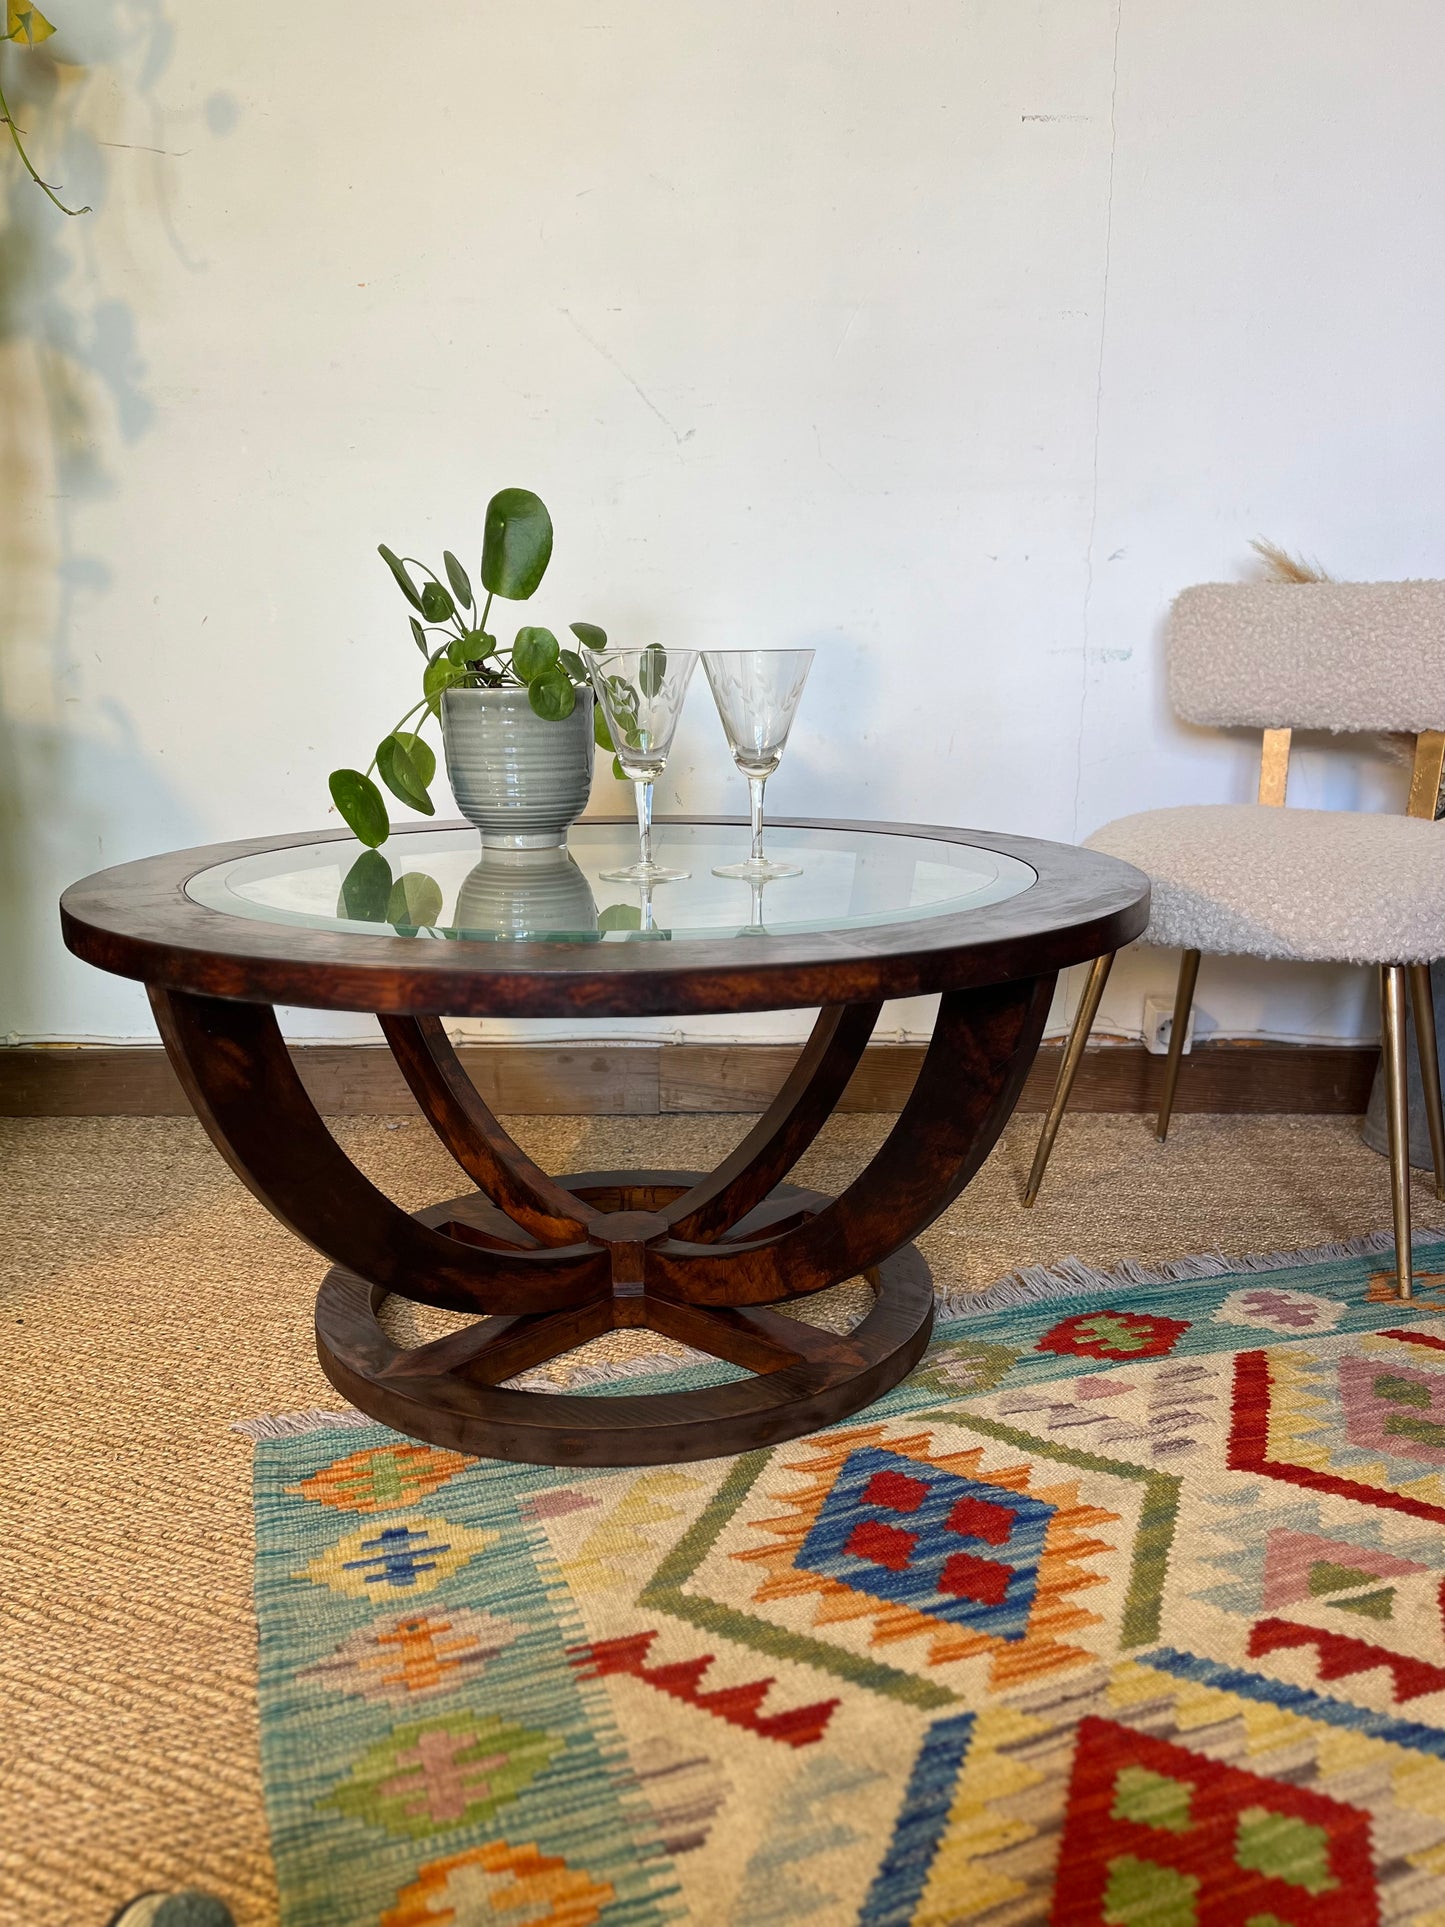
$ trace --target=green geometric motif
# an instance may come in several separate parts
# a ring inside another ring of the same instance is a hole
[[[1111,1817],[1175,1833],[1187,1832],[1191,1822],[1191,1799],[1193,1788],[1186,1783],[1138,1766],[1129,1766],[1121,1770],[1116,1779]]]
[[[1019,1355],[1015,1348],[982,1340],[962,1340],[934,1345],[910,1380],[910,1389],[919,1388],[930,1395],[959,1396],[986,1393],[1003,1380]]]
[[[484,1820],[521,1794],[563,1748],[564,1742],[551,1734],[507,1723],[497,1718],[465,1711],[397,1729],[368,1749],[354,1764],[347,1779],[316,1802],[396,1835],[417,1838]]]
[[[1380,1620],[1392,1619],[1396,1593],[1393,1587],[1383,1589],[1346,1600],[1331,1600],[1327,1602],[1336,1610],[1342,1610]]]
[[[1297,1818],[1257,1806],[1246,1809],[1239,1816],[1234,1859],[1241,1868],[1279,1879],[1316,1895],[1335,1889],[1340,1883],[1329,1873],[1329,1841],[1324,1829]]]
[[[1380,1576],[1375,1572],[1322,1560],[1312,1563],[1308,1576],[1308,1589],[1311,1594],[1317,1596],[1374,1584]]]
[[[1200,1883],[1192,1876],[1127,1854],[1111,1859],[1104,1901],[1103,1920],[1111,1927],[1196,1927],[1197,1917],[1195,1898]]]

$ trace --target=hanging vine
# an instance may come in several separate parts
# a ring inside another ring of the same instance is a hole
[[[6,24],[3,39],[32,49],[51,37],[57,30],[37,8],[20,0],[6,0]],[[72,208],[61,201],[53,186],[42,178],[32,163],[10,109],[0,76],[0,116],[8,130],[17,153],[29,176],[61,213],[72,217],[91,212],[90,206]]]

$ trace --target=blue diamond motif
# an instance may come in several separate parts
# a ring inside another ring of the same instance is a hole
[[[1009,1488],[971,1479],[871,1445],[849,1455],[796,1556],[797,1565],[848,1587],[940,1619],[974,1628],[1004,1641],[1020,1641],[1026,1633],[1053,1506]]]

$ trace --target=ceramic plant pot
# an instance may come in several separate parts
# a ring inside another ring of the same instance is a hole
[[[594,759],[593,692],[579,689],[573,714],[560,721],[546,720],[533,712],[525,688],[449,689],[442,696],[442,733],[447,773],[459,810],[480,832],[486,849],[545,849],[563,846],[569,826],[581,813],[589,799]]]
[[[465,934],[513,940],[558,938],[597,939],[598,909],[586,876],[564,848],[489,849],[460,885],[452,925]]]

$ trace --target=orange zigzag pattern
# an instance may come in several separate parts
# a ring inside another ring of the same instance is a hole
[[[774,1683],[773,1677],[707,1693],[699,1691],[700,1682],[713,1663],[713,1654],[651,1668],[644,1663],[658,1632],[651,1631],[571,1649],[572,1661],[590,1677],[631,1676],[674,1698],[757,1735],[798,1748],[821,1740],[839,1700],[834,1699],[760,1717],[759,1709]]]

